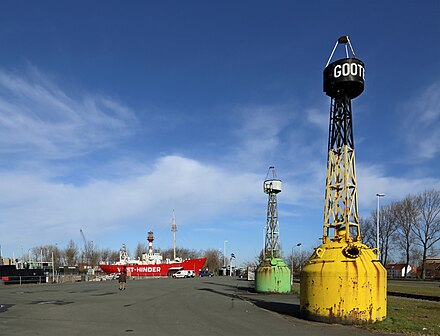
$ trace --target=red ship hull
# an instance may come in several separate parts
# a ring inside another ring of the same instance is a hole
[[[202,269],[206,261],[206,258],[198,258],[196,259],[191,259],[180,262],[157,264],[100,264],[101,269],[106,273],[111,274],[116,273],[120,273],[125,267],[129,276],[149,276],[153,277],[166,276],[171,276],[175,272],[182,269],[185,270],[194,270],[197,276],[200,270]]]

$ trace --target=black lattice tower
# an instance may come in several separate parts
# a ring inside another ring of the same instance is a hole
[[[338,39],[324,71],[324,92],[331,97],[328,149],[328,157],[326,183],[324,215],[324,228],[323,239],[325,243],[329,239],[344,240],[348,242],[361,240],[359,225],[354,146],[351,100],[360,95],[364,88],[364,63],[357,59],[348,36],[343,36]],[[338,44],[344,44],[347,57],[329,64]],[[348,45],[353,56],[349,57]]]
[[[264,253],[263,257],[272,259],[275,258],[280,258],[280,249],[281,251],[280,243],[279,226],[278,217],[277,194],[281,192],[281,180],[277,178],[274,166],[268,168],[269,169],[264,182],[263,187],[264,192],[268,194],[267,216],[266,227],[265,244]]]

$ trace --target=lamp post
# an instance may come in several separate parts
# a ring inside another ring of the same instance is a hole
[[[301,249],[302,243],[297,243],[297,245],[295,246],[299,247],[299,271],[301,272],[302,256],[302,247]]]
[[[380,197],[384,197],[385,195],[386,194],[376,193],[377,201],[376,226],[376,247],[378,250],[379,251],[378,256],[378,260],[380,260],[380,251],[379,246],[380,248],[379,241],[379,233],[380,215]]]
[[[225,240],[224,241],[224,246],[223,253],[224,265],[223,265],[226,273],[226,265],[227,267],[226,262],[226,243],[229,241]]]
[[[292,250],[291,271],[291,286],[293,286],[294,280],[294,246],[292,246]],[[302,243],[297,243],[296,246],[300,248],[299,250],[299,254],[298,261],[299,269],[301,272],[301,249]]]

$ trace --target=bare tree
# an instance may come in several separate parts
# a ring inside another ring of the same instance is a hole
[[[97,259],[96,249],[94,244],[92,240],[88,240],[84,242],[84,247],[82,255],[82,262],[87,265],[89,266],[93,266]]]
[[[406,279],[407,275],[409,266],[413,247],[414,235],[412,229],[416,222],[418,214],[418,209],[416,205],[415,199],[413,196],[407,195],[404,200],[395,203],[393,207],[393,211],[394,215],[397,225],[397,242],[398,246],[402,249],[404,255],[405,263],[405,274],[404,276]]]
[[[381,248],[382,248],[381,256],[381,260],[384,266],[387,264],[390,258],[390,252],[395,241],[396,236],[397,224],[396,219],[394,215],[394,211],[395,203],[391,203],[391,204],[383,206],[381,210],[380,229]]]
[[[119,260],[119,251],[115,251],[107,248],[106,249],[102,249],[100,252],[100,260],[103,262],[115,262]]]
[[[61,262],[62,253],[57,245],[42,245],[31,248],[29,252],[33,252],[27,257],[31,260],[28,261],[35,261],[39,262],[43,263],[50,263],[53,261],[55,268],[60,266]]]
[[[288,266],[294,274],[294,278],[299,277],[299,273],[306,263],[311,255],[313,254],[314,250],[314,249],[305,250],[301,248],[294,248],[290,254],[286,257],[285,261],[288,265]],[[298,247],[301,245],[297,245]]]
[[[189,259],[198,258],[200,257],[200,253],[194,250],[183,248],[176,247],[176,256],[185,259]],[[162,255],[164,259],[173,259],[173,248],[169,248],[167,249],[162,251]]]
[[[89,258],[88,258],[90,267],[91,266],[95,266],[98,265],[100,260],[101,260],[101,255],[100,251],[97,247],[97,246],[93,244],[93,242],[92,241],[89,250]]]
[[[412,227],[412,229],[416,237],[417,244],[422,247],[423,254],[422,257],[422,266],[421,275],[422,279],[425,279],[425,266],[428,250],[433,247],[436,242],[440,240],[440,190],[429,189],[431,190],[426,190],[416,197],[416,203],[419,210],[419,215],[416,221]]]
[[[393,204],[388,204],[390,205],[381,206],[380,210],[379,233],[380,259],[382,264],[386,265],[390,257],[390,251],[393,244],[394,238],[396,233],[397,225],[393,212]],[[377,225],[372,223],[377,223],[377,213],[373,211],[370,218],[370,225],[372,229],[373,225],[375,227],[374,231],[376,234]],[[374,238],[374,246],[376,246],[376,238]],[[373,230],[371,229],[370,235]]]
[[[135,252],[134,258],[137,259],[137,258],[142,259],[142,254],[146,252],[147,251],[147,247],[144,245],[146,244],[138,243],[136,247]]]
[[[78,264],[79,250],[79,249],[73,240],[70,240],[65,248],[64,247],[63,254],[64,264],[68,266],[74,266]]]
[[[374,224],[374,220],[371,216],[367,218],[359,217],[360,223],[360,229],[362,236],[362,240],[365,245],[372,247],[376,246],[376,225]]]
[[[218,273],[218,270],[222,267],[223,263],[222,258],[223,258],[222,254],[219,250],[213,249],[209,249],[204,252],[204,257],[208,259],[207,260],[205,264],[205,268],[215,273]]]

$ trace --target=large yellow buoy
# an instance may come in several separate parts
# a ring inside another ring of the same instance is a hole
[[[301,309],[301,316],[308,319],[326,322],[333,322],[349,324],[356,323],[371,323],[386,319],[386,270],[377,258],[374,250],[361,243],[348,244],[344,241],[330,241],[316,248],[314,253],[302,270],[301,275],[301,291],[300,295]]]
[[[362,244],[359,221],[355,163],[354,138],[353,134],[351,100],[359,96],[364,91],[364,63],[355,56],[348,36],[341,36],[332,52],[334,52],[338,43],[349,44],[354,57],[341,59],[329,64],[333,55],[331,55],[324,72],[324,91],[332,98],[331,103],[324,215],[324,230],[321,244],[315,251],[302,270],[300,278],[300,306],[301,314],[304,318],[327,322],[350,323],[371,323],[386,319],[386,270],[377,258],[379,251]]]

